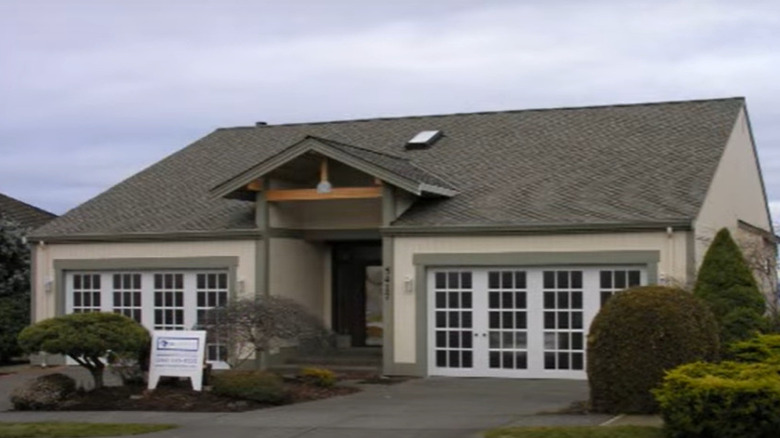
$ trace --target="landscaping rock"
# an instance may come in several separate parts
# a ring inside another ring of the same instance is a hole
[[[11,402],[16,410],[40,410],[53,409],[63,400],[76,391],[76,382],[72,378],[60,373],[45,375],[29,381],[14,390],[11,395]]]

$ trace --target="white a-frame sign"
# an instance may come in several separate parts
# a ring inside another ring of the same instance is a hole
[[[148,389],[155,389],[161,376],[189,377],[194,390],[198,391],[202,390],[202,381],[205,347],[206,331],[154,331],[153,335],[148,384]]]

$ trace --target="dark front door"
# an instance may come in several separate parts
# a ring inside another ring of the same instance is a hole
[[[381,242],[346,242],[333,244],[333,329],[338,335],[351,335],[351,344],[356,347],[367,346],[367,307],[366,282],[373,280],[367,276],[367,272],[371,273],[374,268],[369,267],[381,266]],[[370,315],[372,310],[368,309]]]

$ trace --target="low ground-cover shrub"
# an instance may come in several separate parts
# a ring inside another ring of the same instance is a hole
[[[12,391],[10,400],[16,410],[44,410],[54,408],[61,401],[76,391],[76,381],[70,377],[60,373],[56,373],[38,377],[28,381],[19,387]]]
[[[235,370],[231,370],[214,375],[212,379],[212,391],[217,394],[235,398],[273,404],[282,404],[287,400],[288,396],[282,379],[275,374],[265,371]]]
[[[702,360],[716,359],[719,347],[717,323],[712,313],[705,304],[688,292],[680,289],[656,286],[636,288],[617,294],[602,308],[591,326],[588,342],[588,378],[590,383],[592,408],[597,412],[620,413],[652,413],[657,411],[657,405],[650,391],[661,384],[665,372],[682,364]]]
[[[660,406],[668,436],[675,438],[745,438],[776,438],[780,429],[780,366],[758,363],[750,364],[727,361],[717,364],[699,362],[682,366],[668,373],[662,386],[654,392]]]
[[[300,374],[301,380],[306,383],[326,388],[333,387],[337,380],[335,373],[332,371],[327,369],[312,367],[309,367],[301,369]]]
[[[736,362],[757,363],[770,363],[780,365],[780,335],[776,334],[769,334],[767,335],[760,335],[751,339],[734,343],[729,346],[727,352],[727,358]]]

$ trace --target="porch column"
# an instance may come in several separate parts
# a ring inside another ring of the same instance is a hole
[[[270,237],[269,230],[270,226],[269,221],[269,208],[265,190],[267,181],[263,181],[263,190],[256,192],[255,209],[255,223],[259,232],[260,238],[256,240],[255,285],[255,294],[258,295],[269,295],[269,280],[268,276],[269,256],[269,241]]]
[[[383,309],[383,373],[387,374],[392,372],[394,360],[394,338],[393,334],[394,330],[393,279],[393,261],[394,257],[393,238],[388,236],[382,236],[383,295],[384,302]],[[395,197],[394,188],[388,184],[382,184],[382,221],[381,226],[386,227],[390,225],[395,218]]]

